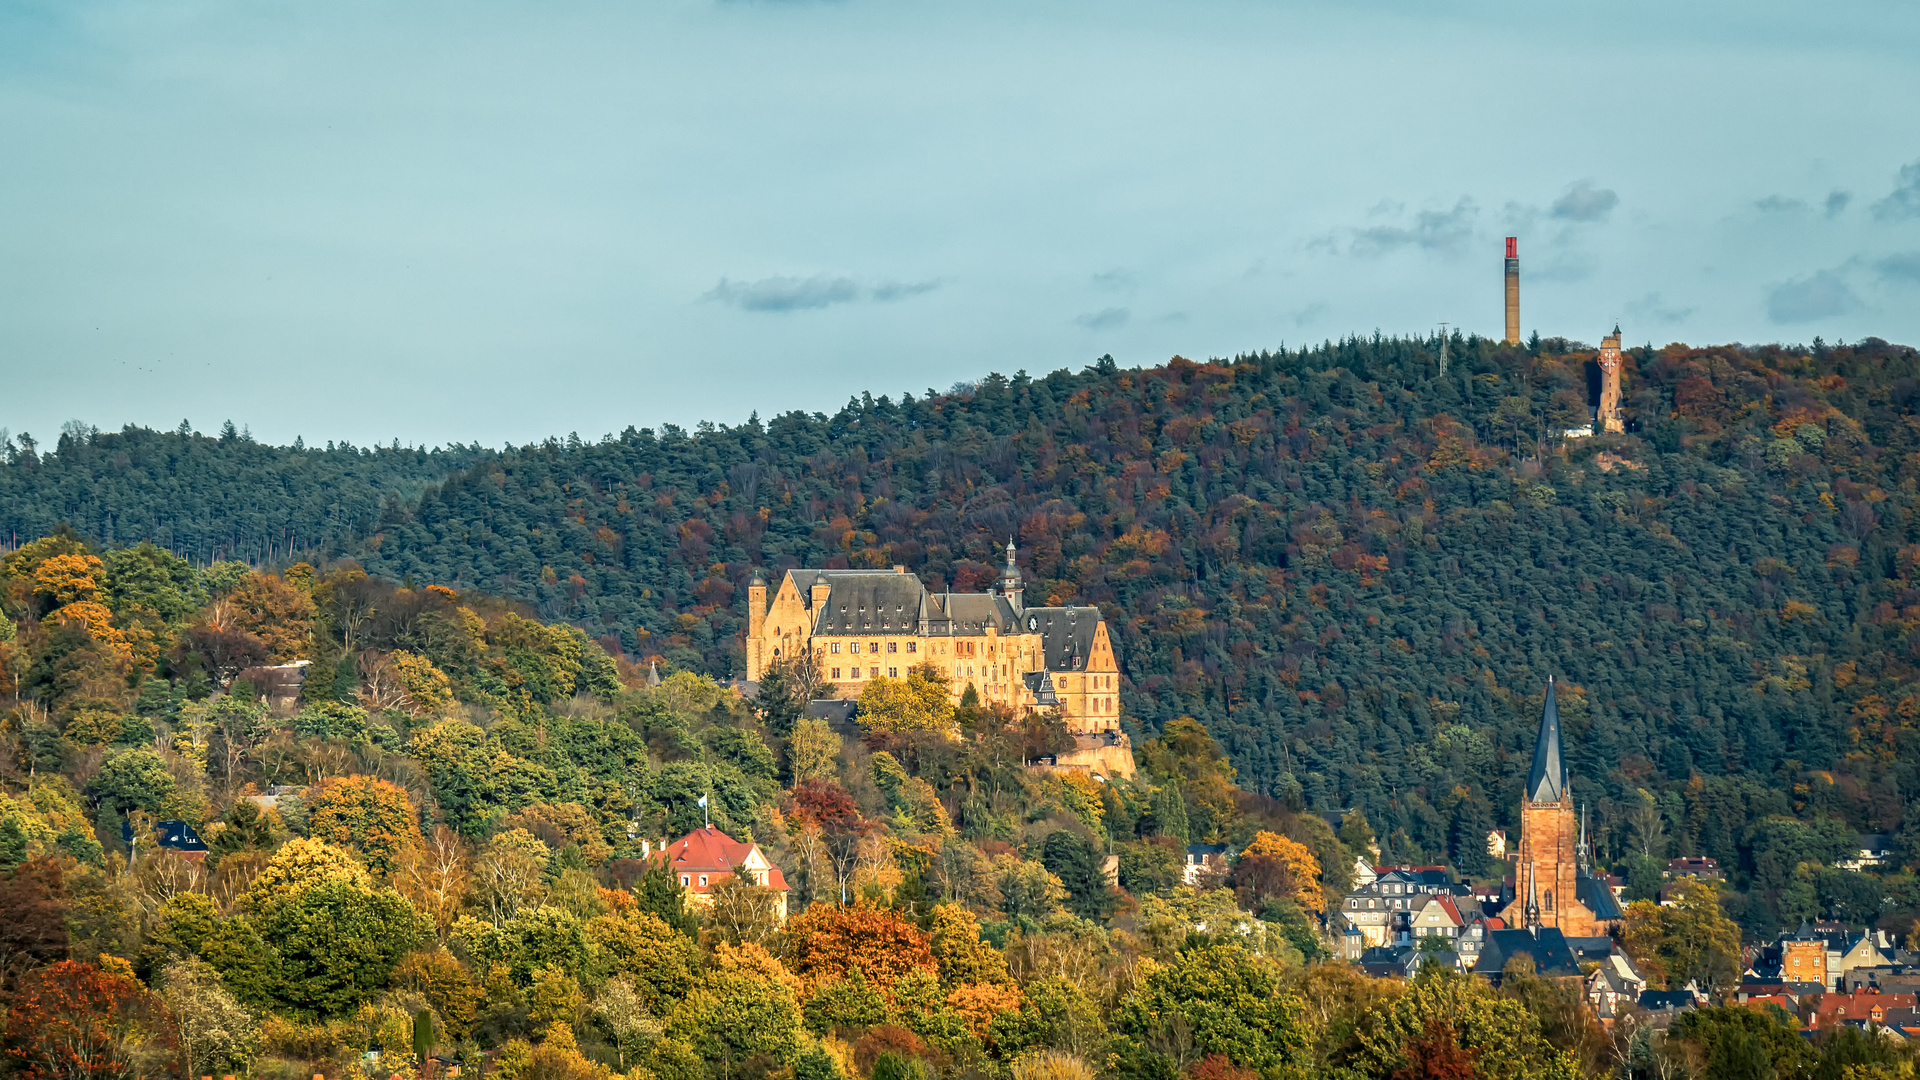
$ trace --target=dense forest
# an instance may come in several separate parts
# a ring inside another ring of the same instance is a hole
[[[1846,346],[1629,349],[1624,375],[1629,434],[1567,441],[1556,433],[1586,421],[1592,350],[1560,339],[1513,348],[1455,335],[1442,376],[1439,340],[1375,339],[1131,371],[1104,359],[1079,372],[991,377],[946,393],[855,399],[839,412],[566,440],[496,453],[275,449],[184,434],[71,432],[52,454],[17,448],[0,474],[1,527],[27,537],[63,520],[99,544],[158,539],[166,497],[128,487],[111,535],[80,493],[126,473],[167,477],[313,543],[312,561],[347,558],[388,581],[485,590],[526,604],[537,618],[575,626],[629,660],[723,678],[737,671],[746,579],[754,567],[906,565],[938,588],[983,588],[1007,535],[1017,536],[1033,596],[1101,605],[1121,656],[1124,705],[1140,741],[1193,716],[1229,755],[1238,786],[1291,807],[1365,813],[1388,860],[1486,868],[1478,837],[1512,826],[1545,677],[1558,675],[1577,799],[1590,803],[1598,857],[1648,886],[1650,867],[1672,855],[1709,854],[1732,872],[1731,911],[1755,937],[1815,915],[1907,928],[1919,903],[1910,875],[1832,871],[1862,832],[1893,833],[1901,862],[1919,860],[1920,730],[1914,689],[1920,364],[1912,349],[1870,340]],[[289,497],[289,478],[308,466],[328,475],[338,495]],[[381,508],[343,530],[333,505]]]
[[[1912,1074],[1912,1055],[1847,1028],[1803,1037],[1794,1018],[1729,1004],[1687,1012],[1664,1036],[1634,1017],[1603,1030],[1571,987],[1515,961],[1495,983],[1433,963],[1412,979],[1372,979],[1327,956],[1325,912],[1374,838],[1362,812],[1330,822],[1234,785],[1234,768],[1199,722],[1177,717],[1141,745],[1138,775],[1104,779],[1028,766],[1066,735],[1057,716],[1018,717],[951,698],[937,670],[914,669],[906,696],[869,687],[855,727],[808,716],[805,662],[774,670],[750,699],[690,669],[655,678],[576,627],[472,590],[394,585],[345,560],[264,573],[232,560],[197,568],[153,544],[104,549],[61,531],[0,558],[0,913],[0,1073],[28,1080],[112,1080],[229,1075],[283,1079],[471,1075],[493,1080],[1096,1080],[1400,1080],[1571,1080],[1579,1076],[1896,1080]],[[1623,940],[1658,985],[1728,989],[1739,966],[1739,934],[1707,882],[1670,907],[1632,905]],[[728,876],[691,905],[685,883],[651,855],[709,819],[785,870],[769,887]],[[1185,884],[1182,857],[1196,839],[1231,845],[1234,862]]]

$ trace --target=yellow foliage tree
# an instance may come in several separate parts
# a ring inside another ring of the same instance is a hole
[[[112,613],[105,605],[89,600],[79,600],[61,607],[48,618],[58,623],[76,623],[84,627],[89,635],[123,659],[131,661],[134,657],[134,650],[126,635],[112,625]]]
[[[427,657],[402,650],[391,654],[389,661],[408,700],[411,714],[417,716],[438,712],[454,702],[455,698],[450,681]]]
[[[47,558],[33,572],[33,585],[35,593],[44,596],[57,608],[80,602],[99,603],[104,597],[98,581],[104,570],[103,560],[91,555],[79,554],[61,554]]]
[[[1303,909],[1318,913],[1325,912],[1325,897],[1320,883],[1321,868],[1318,860],[1311,850],[1301,843],[1269,831],[1261,830],[1242,853],[1242,859],[1262,856],[1273,859],[1284,868],[1292,883],[1292,897]]]
[[[896,679],[883,676],[870,681],[860,696],[859,720],[869,731],[947,731],[952,725],[954,713],[946,676],[928,664],[910,669],[905,679]]]
[[[283,845],[249,886],[239,903],[243,910],[271,902],[284,900],[310,887],[333,881],[345,881],[364,889],[371,885],[368,871],[348,851],[318,839],[296,838]]]

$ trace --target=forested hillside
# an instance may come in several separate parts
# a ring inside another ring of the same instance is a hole
[[[0,456],[10,463],[0,470],[0,545],[18,546],[65,524],[106,545],[152,542],[201,565],[228,559],[281,566],[306,553],[349,551],[374,528],[386,503],[417,499],[427,485],[493,456],[477,447],[432,450],[327,443],[326,449],[261,445],[228,421],[219,436],[198,435],[185,422],[173,433],[134,427],[108,434],[76,422],[69,422],[52,451],[43,455],[30,433],[15,437],[0,429]]]
[[[1477,837],[1512,821],[1545,676],[1558,674],[1578,797],[1592,801],[1597,851],[1609,863],[1701,852],[1723,860],[1755,900],[1736,911],[1756,933],[1806,914],[1880,912],[1883,892],[1861,901],[1852,878],[1820,877],[1862,831],[1896,831],[1913,859],[1920,828],[1902,809],[1920,797],[1920,699],[1914,696],[1920,371],[1913,350],[1870,340],[1850,347],[1634,350],[1624,372],[1632,434],[1562,442],[1551,433],[1584,421],[1590,350],[1556,340],[1517,350],[1456,336],[1446,377],[1438,375],[1438,341],[1364,340],[1205,364],[992,377],[957,393],[856,400],[833,417],[790,414],[733,427],[633,431],[595,443],[553,442],[476,462],[409,501],[389,501],[370,536],[333,545],[378,575],[502,593],[677,670],[732,673],[752,567],[906,565],[936,587],[981,588],[1007,535],[1017,536],[1034,596],[1102,605],[1122,656],[1124,705],[1148,736],[1179,716],[1196,716],[1229,753],[1242,787],[1315,809],[1363,808],[1392,860],[1478,863]],[[113,456],[93,448],[109,436],[4,470],[12,504],[107,539],[42,480],[57,466],[107,476]],[[1911,906],[1910,879],[1885,885]]]

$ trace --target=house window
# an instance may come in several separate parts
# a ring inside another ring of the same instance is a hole
[[[859,642],[849,643],[849,652],[855,654],[859,654],[861,650]]]
[[[913,642],[909,641],[906,650],[909,654],[917,653],[917,642]]]
[[[898,678],[898,667],[888,667],[888,677],[893,678]]]
[[[685,887],[690,885],[690,875],[681,875],[681,885]]]
[[[887,653],[892,654],[898,652],[898,643],[890,641],[887,645]]]
[[[840,654],[840,643],[834,641],[830,646],[830,650],[832,654]]]
[[[837,680],[841,678],[841,669],[837,667],[831,668],[831,678]]]
[[[708,884],[708,875],[703,874],[699,876],[699,885],[705,888]]]
[[[870,673],[869,678],[875,678],[879,677],[879,667],[873,667],[869,669]]]
[[[878,642],[871,642],[869,645],[869,652],[876,654],[880,652],[880,647]]]

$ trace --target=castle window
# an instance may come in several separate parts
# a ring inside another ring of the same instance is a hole
[[[831,653],[835,654],[839,654],[840,650],[840,643],[834,641],[830,646]]]
[[[869,651],[876,654],[880,652],[879,642],[871,642],[869,645]]]
[[[917,642],[912,642],[908,642],[906,651],[911,654],[917,652]]]
[[[877,678],[879,671],[878,667],[869,668],[870,674],[869,678]]]
[[[898,669],[894,667],[888,667],[888,676],[891,678],[898,678]]]
[[[898,652],[898,643],[890,641],[887,645],[887,652],[891,654]]]
[[[849,645],[849,652],[855,654],[859,654],[861,650],[859,642],[851,642]]]
[[[831,678],[837,680],[841,678],[841,669],[837,667],[831,668]]]
[[[1545,910],[1549,912],[1554,911],[1554,900],[1552,890],[1547,890],[1544,895]]]

